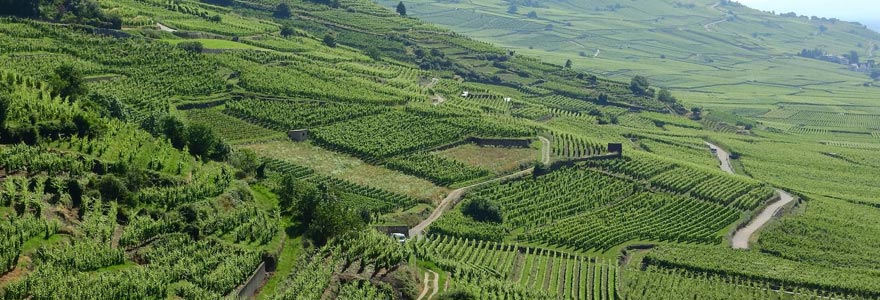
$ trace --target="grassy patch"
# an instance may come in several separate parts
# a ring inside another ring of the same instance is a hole
[[[539,157],[540,153],[536,148],[511,148],[489,147],[483,147],[473,144],[467,144],[438,152],[435,154],[445,157],[450,158],[468,165],[486,169],[496,174],[501,174],[519,170],[520,166],[532,163]]]
[[[296,238],[287,237],[284,248],[278,258],[278,264],[275,273],[269,279],[262,289],[257,298],[260,299],[267,299],[274,294],[278,286],[293,270],[297,261],[297,259],[302,250],[301,243],[301,237],[294,237]]]
[[[296,164],[309,166],[321,174],[329,175],[356,183],[378,188],[420,199],[440,200],[449,190],[439,187],[425,180],[381,167],[368,164],[361,160],[353,157],[331,151],[315,146],[310,143],[295,143],[288,141],[273,141],[259,144],[244,145],[240,147],[252,149],[260,156],[284,160]]]

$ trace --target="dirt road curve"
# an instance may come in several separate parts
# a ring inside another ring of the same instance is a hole
[[[439,283],[438,285],[439,278],[439,274],[431,270],[427,270],[425,274],[424,286],[422,291],[417,299],[418,300],[427,299],[431,299],[438,293],[439,289]],[[431,294],[425,298],[430,287],[433,289]],[[429,286],[429,282],[432,282],[432,286]],[[433,279],[431,279],[431,275],[433,275]]]
[[[784,191],[777,189],[776,191],[780,198],[780,199],[768,206],[746,226],[736,231],[731,240],[731,246],[735,249],[749,249],[749,241],[752,235],[763,227],[767,222],[771,220],[778,211],[785,205],[794,200],[793,196]]]
[[[159,28],[161,31],[172,32],[176,32],[177,30],[171,28],[164,25],[160,23],[156,23],[156,24]]]
[[[729,153],[723,149],[713,144],[706,142],[709,147],[716,150],[716,155],[718,159],[719,159],[721,163],[720,168],[724,171],[731,174],[735,173],[731,166]]]
[[[727,17],[724,18],[704,25],[705,30],[709,32],[713,32],[710,28],[710,27],[727,21]],[[718,2],[710,6],[711,8],[722,12],[726,14],[727,13],[722,11],[717,8],[721,3],[722,2]]]
[[[440,218],[447,209],[459,201],[467,190],[489,183],[520,177],[531,174],[534,170],[534,167],[515,173],[476,184],[458,189],[451,192],[441,202],[431,214],[430,216],[414,227],[409,230],[409,238],[414,238],[422,235],[425,229],[431,225],[435,221]],[[545,138],[539,137],[542,143],[542,162],[548,164],[550,160],[550,151],[551,143]]]
[[[731,240],[731,247],[735,249],[748,249],[750,240],[753,235],[771,220],[782,207],[794,200],[792,195],[777,188],[776,192],[779,196],[779,200],[769,205],[757,216],[752,219],[748,225],[736,231]],[[735,174],[730,163],[729,153],[716,145],[706,142],[710,148],[716,149],[715,154],[721,163],[721,169],[731,174]]]

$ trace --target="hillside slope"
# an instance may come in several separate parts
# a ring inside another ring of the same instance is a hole
[[[859,24],[827,19],[777,15],[748,8],[733,2],[709,0],[687,1],[657,0],[622,1],[609,0],[593,1],[491,1],[487,0],[453,1],[415,0],[406,2],[410,15],[447,27],[475,38],[559,64],[571,59],[575,70],[585,70],[624,80],[636,75],[646,75],[660,85],[689,93],[688,101],[712,106],[722,102],[748,99],[754,102],[766,102],[768,96],[794,102],[812,102],[814,97],[830,97],[832,93],[856,94],[855,98],[871,98],[880,92],[875,88],[866,88],[858,86],[871,81],[867,74],[849,71],[846,66],[796,56],[801,50],[818,48],[832,55],[842,55],[855,51],[864,61],[873,58],[880,42],[880,35]],[[805,91],[807,98],[787,97]],[[397,1],[381,0],[382,5],[396,5]]]

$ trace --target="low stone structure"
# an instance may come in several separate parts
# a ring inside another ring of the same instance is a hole
[[[309,133],[308,129],[299,129],[295,130],[289,130],[288,133],[289,138],[294,141],[300,142],[304,141],[308,139]]]

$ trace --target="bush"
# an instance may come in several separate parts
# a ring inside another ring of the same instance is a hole
[[[125,184],[118,178],[113,175],[107,175],[102,177],[98,184],[97,188],[101,195],[104,200],[114,200],[118,202],[126,202],[128,198],[129,191]]]
[[[185,41],[187,42],[182,42],[177,44],[177,47],[186,51],[196,53],[200,53],[203,51],[204,47],[202,43],[197,41]]]
[[[462,211],[465,215],[469,216],[475,220],[485,222],[494,222],[499,223],[503,221],[503,216],[499,207],[496,203],[490,201],[484,198],[476,198],[464,205]]]
[[[281,29],[281,30],[280,34],[284,37],[288,37],[294,34],[295,32],[292,26],[288,25],[284,25]]]
[[[633,77],[631,81],[630,89],[633,93],[635,95],[639,96],[643,96],[647,94],[650,85],[646,77],[638,75]]]
[[[336,41],[336,36],[331,33],[329,33],[325,35],[323,39],[323,43],[329,47],[336,47],[337,42]]]

